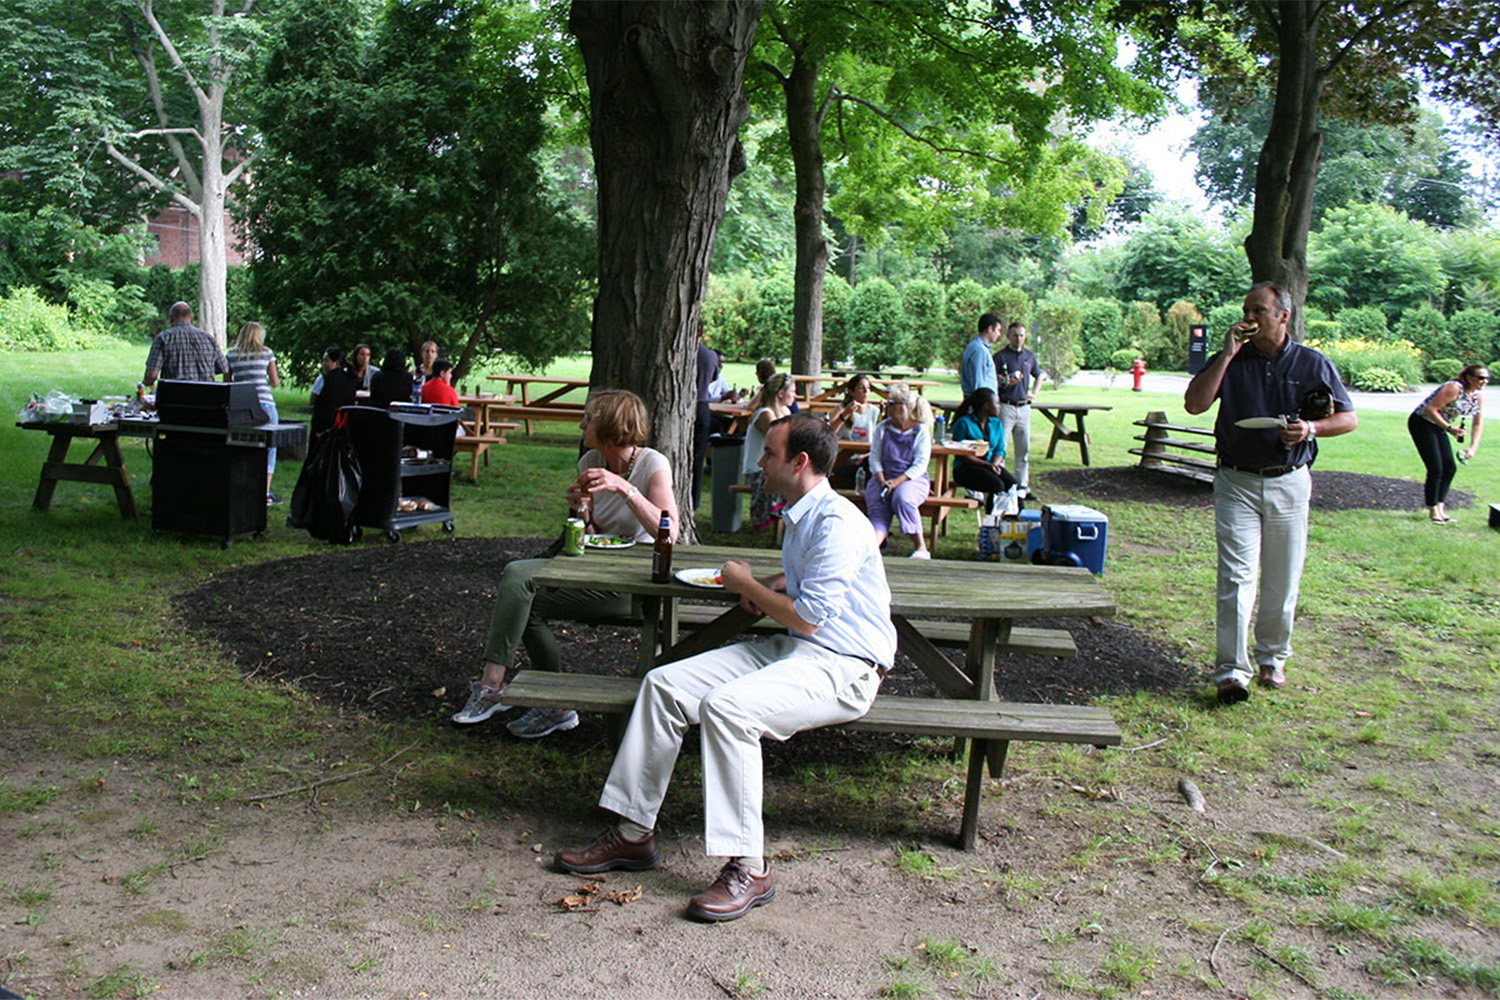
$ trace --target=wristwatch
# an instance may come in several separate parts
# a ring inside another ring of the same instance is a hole
[[[632,499],[640,494],[640,490],[635,486],[631,485],[629,490],[624,495],[624,499],[627,503]]]

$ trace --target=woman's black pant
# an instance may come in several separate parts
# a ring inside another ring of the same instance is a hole
[[[1445,502],[1456,471],[1456,465],[1448,434],[1442,428],[1414,412],[1407,420],[1408,430],[1426,470],[1424,485],[1424,504],[1429,507]]]
[[[1003,467],[998,474],[988,465],[981,465],[961,460],[955,463],[953,478],[960,486],[973,491],[992,495],[1001,493],[1018,484],[1018,480]]]

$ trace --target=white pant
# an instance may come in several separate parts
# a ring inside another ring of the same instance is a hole
[[[785,635],[721,648],[651,670],[644,679],[626,732],[600,799],[602,808],[653,829],[688,725],[701,724],[706,854],[721,857],[762,856],[763,850],[761,737],[784,740],[799,731],[858,719],[867,712],[879,689],[877,670],[862,660],[837,654],[811,642]]]
[[[1009,404],[1001,404],[1002,437],[1009,438],[1010,442],[1008,459],[1012,473],[1019,485],[1029,489],[1029,451],[1031,432],[1031,405],[1017,406]]]
[[[1216,617],[1216,682],[1233,678],[1248,685],[1256,665],[1283,666],[1292,653],[1291,638],[1307,542],[1308,509],[1311,496],[1311,477],[1307,466],[1287,475],[1271,478],[1220,468],[1214,482],[1214,506],[1218,556]],[[1254,662],[1247,647],[1258,572],[1260,577],[1260,602],[1255,618]]]

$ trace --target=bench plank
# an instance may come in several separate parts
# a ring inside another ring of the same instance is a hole
[[[1199,426],[1185,425],[1147,419],[1134,421],[1132,425],[1144,427],[1213,437],[1215,433],[1213,429]]]
[[[1179,448],[1199,453],[1216,454],[1216,445],[1198,442],[1181,440],[1168,437],[1158,437],[1154,438],[1146,435],[1136,435],[1134,439],[1138,441],[1170,447]]]

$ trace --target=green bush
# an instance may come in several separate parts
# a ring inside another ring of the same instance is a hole
[[[908,281],[901,290],[902,306],[908,321],[907,334],[901,359],[902,363],[921,371],[931,367],[938,354],[946,319],[946,293],[943,286],[929,279],[919,278]]]
[[[1355,377],[1353,382],[1354,388],[1364,391],[1379,392],[1404,392],[1408,386],[1409,382],[1396,371],[1376,366],[1362,369]]]
[[[1448,322],[1441,312],[1429,305],[1424,305],[1407,310],[1396,324],[1396,333],[1398,338],[1410,341],[1428,358],[1450,358],[1456,356],[1457,351],[1448,330]]]
[[[747,346],[752,341],[753,324],[760,310],[760,296],[754,280],[748,271],[740,271],[724,277],[711,276],[702,309],[702,317],[705,333],[705,342],[728,358],[735,359],[751,358]]]
[[[794,279],[789,273],[765,278],[757,282],[758,307],[752,325],[750,338],[744,346],[749,358],[771,357],[778,359],[789,357],[791,352],[794,297]]]
[[[1464,363],[1459,358],[1434,358],[1427,361],[1424,366],[1425,375],[1429,381],[1438,382],[1445,382],[1455,379],[1464,367]]]
[[[943,344],[938,356],[947,365],[956,369],[960,367],[963,351],[977,334],[977,321],[984,312],[988,311],[986,291],[982,285],[970,278],[964,278],[948,288],[946,304],[947,325]]]
[[[860,369],[879,370],[899,363],[903,357],[906,338],[907,320],[898,291],[887,279],[877,277],[861,281],[855,289],[850,308],[850,329],[854,364]]]
[[[1126,371],[1130,369],[1139,354],[1134,348],[1121,348],[1110,355],[1108,367],[1119,371]]]
[[[1371,368],[1395,373],[1395,379],[1401,383],[1401,387],[1418,383],[1421,379],[1421,354],[1407,341],[1386,342],[1359,340],[1339,340],[1324,344],[1309,341],[1309,346],[1313,346],[1325,354],[1336,367],[1346,384],[1359,386],[1361,374]]]
[[[1122,346],[1123,330],[1123,312],[1118,303],[1111,299],[1092,298],[1084,300],[1082,309],[1081,352],[1083,366],[1090,369],[1108,368],[1111,355]]]
[[[156,332],[157,310],[145,302],[143,289],[139,285],[127,284],[117,287],[102,279],[76,276],[67,278],[69,301],[73,304],[76,324],[94,334],[127,337],[150,337]]]
[[[824,279],[823,314],[823,355],[825,362],[838,367],[843,366],[850,354],[849,323],[849,309],[853,296],[853,290],[846,279],[839,275],[827,272]]]
[[[46,302],[34,287],[20,286],[8,290],[0,302],[0,351],[53,352],[81,349],[90,345],[92,339],[87,333],[74,327],[67,307]]]
[[[1340,338],[1342,328],[1340,324],[1333,321],[1308,318],[1305,322],[1305,336],[1308,341],[1317,341],[1324,342],[1335,341]]]
[[[1162,341],[1164,337],[1164,326],[1158,308],[1154,303],[1146,301],[1135,301],[1126,308],[1123,324],[1123,333],[1126,343],[1135,347],[1138,356],[1146,356],[1150,346]]]
[[[1340,310],[1335,314],[1335,319],[1341,327],[1341,338],[1369,341],[1387,341],[1392,339],[1385,314],[1381,309],[1371,306],[1360,306]]]
[[[1486,363],[1487,359],[1500,352],[1500,317],[1484,310],[1471,308],[1459,311],[1449,318],[1449,330],[1459,357],[1467,363]]]
[[[1055,387],[1059,387],[1078,370],[1077,356],[1079,336],[1082,324],[1083,299],[1069,293],[1055,292],[1037,304],[1034,315],[1037,328],[1035,351],[1039,362]]]
[[[1224,304],[1214,307],[1209,314],[1207,323],[1209,330],[1210,351],[1217,350],[1222,341],[1223,334],[1232,326],[1243,319],[1243,304]]]

